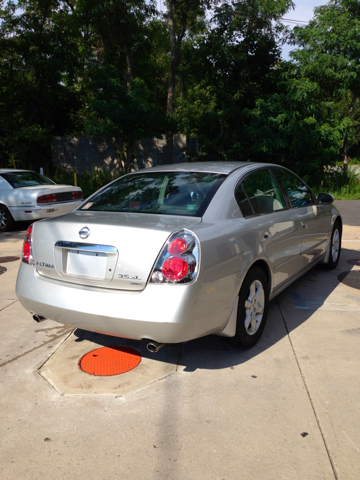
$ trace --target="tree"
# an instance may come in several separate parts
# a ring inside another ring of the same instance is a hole
[[[198,137],[201,148],[200,154],[216,158],[249,160],[249,141],[245,134],[245,127],[248,122],[247,109],[254,109],[256,100],[276,90],[278,75],[277,66],[280,60],[280,49],[279,45],[284,29],[280,22],[280,18],[292,5],[292,1],[282,0],[269,2],[262,0],[243,0],[223,3],[215,8],[213,16],[205,33],[197,36],[192,42],[188,41],[184,43],[185,58],[180,71],[184,79],[184,86],[175,114],[177,121],[187,133]]]
[[[246,110],[249,122],[245,129],[245,134],[249,141],[249,154],[254,160],[282,164],[297,171],[301,176],[311,175],[326,165],[331,164],[337,151],[336,146],[340,136],[340,131],[337,123],[323,121],[326,114],[326,105],[321,101],[322,91],[318,85],[307,78],[298,77],[293,65],[289,62],[279,66],[279,79],[276,91],[256,100],[255,108]]]
[[[360,131],[360,124],[359,120],[360,108],[360,25],[359,21],[360,13],[360,3],[356,0],[330,0],[327,5],[316,8],[314,17],[307,27],[295,28],[293,42],[302,47],[291,54],[297,68],[297,73],[300,77],[309,79],[318,85],[322,94],[320,99],[322,103],[324,112],[324,125],[337,131],[339,136],[338,143],[338,148],[345,165],[347,164],[349,144],[353,138],[358,138]]]
[[[169,33],[170,45],[170,60],[168,80],[167,101],[167,109],[168,127],[166,136],[167,142],[166,163],[172,163],[173,155],[173,122],[175,99],[175,92],[177,72],[181,59],[181,51],[182,43],[188,30],[192,31],[197,30],[203,25],[202,21],[205,17],[205,13],[211,6],[213,0],[167,0],[167,21]]]
[[[38,167],[51,163],[51,136],[61,135],[71,131],[71,115],[78,106],[76,94],[71,89],[71,84],[74,79],[77,54],[77,47],[73,41],[71,29],[64,28],[64,19],[69,15],[69,5],[61,0],[44,0],[40,2],[19,1],[17,4],[10,2],[2,9],[2,21],[0,25],[0,103],[1,107],[0,126],[0,162],[6,166],[12,154],[19,165]]]
[[[96,134],[105,134],[122,138],[125,144],[124,155],[125,171],[132,169],[132,157],[136,140],[154,130],[156,123],[155,119],[159,120],[158,108],[154,104],[147,83],[147,76],[152,77],[149,62],[151,47],[150,22],[155,13],[154,3],[141,0],[77,0],[76,13],[80,28],[89,32],[87,43],[90,54],[84,69],[84,79],[80,82],[86,94],[85,106],[80,113],[84,132],[89,135]]]

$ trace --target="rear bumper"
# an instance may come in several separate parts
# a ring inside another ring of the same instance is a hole
[[[210,334],[222,331],[228,323],[238,291],[239,275],[233,275],[208,284],[198,281],[190,285],[149,285],[141,292],[130,292],[81,286],[52,280],[39,275],[34,267],[22,263],[17,277],[16,292],[20,302],[28,311],[76,328],[117,336],[136,339],[149,339],[162,343],[179,343]]]
[[[8,207],[11,214],[15,221],[35,221],[41,219],[54,217],[66,214],[72,211],[80,205],[83,201],[74,201],[60,204],[37,206],[22,206]]]

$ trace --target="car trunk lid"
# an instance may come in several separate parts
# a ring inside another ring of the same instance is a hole
[[[36,223],[33,232],[33,254],[36,268],[39,274],[45,277],[71,283],[106,288],[137,291],[145,288],[147,280],[160,251],[170,234],[175,231],[185,228],[191,228],[202,221],[198,217],[180,217],[148,214],[104,212],[74,212],[65,216]]]
[[[46,195],[56,195],[57,197],[56,201],[52,202],[42,202],[47,204],[54,203],[70,202],[74,200],[72,196],[72,192],[82,192],[79,187],[64,185],[38,185],[32,186],[20,187],[12,191],[9,197],[10,206],[24,205],[29,206],[37,206],[39,197]]]

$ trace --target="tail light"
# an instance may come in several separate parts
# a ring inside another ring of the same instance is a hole
[[[22,256],[22,260],[24,263],[28,263],[29,265],[33,265],[34,263],[32,252],[32,235],[33,225],[34,224],[30,225],[27,231],[25,239],[23,245]]]
[[[150,283],[162,284],[166,283],[179,284],[188,283],[194,280],[198,271],[199,259],[199,245],[195,235],[186,230],[182,230],[171,235],[169,239],[160,254],[150,277]]]
[[[39,197],[38,196],[37,202],[38,204],[51,203],[56,203],[58,200],[58,198],[56,194],[49,194],[47,195],[43,195]]]
[[[74,191],[70,194],[72,195],[72,200],[78,200],[82,199],[82,191]]]
[[[63,193],[55,194],[50,194],[42,195],[37,198],[37,204],[41,204],[54,203],[72,201],[78,200],[82,199],[83,195],[81,190],[79,191],[65,192]]]

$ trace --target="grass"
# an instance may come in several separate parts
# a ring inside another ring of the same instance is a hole
[[[118,175],[112,173],[107,170],[100,168],[93,168],[91,173],[87,171],[76,174],[77,180],[77,185],[82,188],[84,199],[88,197],[93,193],[112,181],[116,178],[121,176],[124,174],[122,173]],[[54,173],[50,174],[44,173],[57,184],[61,184],[74,185],[74,172],[64,169],[58,169]]]
[[[358,175],[350,169],[336,168],[325,172],[318,176],[313,177],[308,182],[316,194],[323,192],[327,192],[334,196],[335,200],[360,200],[360,180]]]

